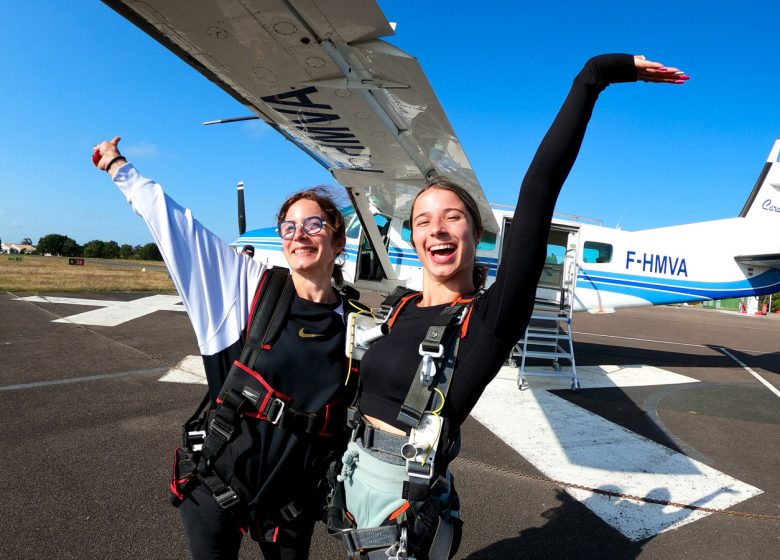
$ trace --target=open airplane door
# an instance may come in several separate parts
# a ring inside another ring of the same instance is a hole
[[[103,0],[108,5],[207,77],[332,173],[333,177],[347,189],[361,220],[367,239],[387,280],[396,277],[369,208],[391,218],[407,219],[413,197],[431,176],[442,175],[466,188],[476,199],[487,230],[496,233],[499,229],[485,196],[451,126],[416,59],[378,38],[393,35],[393,29],[373,0],[256,0],[200,2],[195,9],[190,0]]]

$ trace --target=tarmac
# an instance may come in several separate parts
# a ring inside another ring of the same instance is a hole
[[[780,318],[747,316],[685,307],[629,309],[606,315],[575,314],[572,325],[581,390],[571,391],[569,378],[529,377],[529,389],[518,390],[516,369],[504,368],[463,426],[463,448],[451,467],[461,499],[465,533],[456,558],[483,559],[548,558],[773,558],[780,542]],[[0,464],[6,481],[0,527],[0,559],[188,558],[186,543],[168,493],[173,451],[179,442],[181,425],[206,392],[198,382],[196,341],[186,316],[168,296],[133,293],[46,294],[42,297],[0,293],[0,409],[4,425],[0,435]],[[342,546],[319,526],[312,545],[312,559],[344,558]],[[245,540],[240,558],[262,558],[254,543]]]

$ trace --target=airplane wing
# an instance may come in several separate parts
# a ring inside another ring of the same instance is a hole
[[[467,188],[478,202],[487,229],[496,233],[499,227],[456,135],[416,59],[379,38],[393,34],[393,29],[373,0],[225,0],[218,2],[186,0],[103,0],[111,7],[211,80],[329,170],[348,191],[371,238],[379,236],[374,222],[364,214],[369,207],[388,216],[407,218],[413,197],[431,174],[441,174]]]
[[[735,260],[741,264],[780,269],[780,254],[763,254],[761,255],[748,255],[736,256]]]

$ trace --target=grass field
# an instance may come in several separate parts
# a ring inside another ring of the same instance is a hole
[[[173,292],[174,286],[162,262],[152,261],[85,259],[84,266],[70,265],[67,257],[53,257],[22,255],[4,255],[0,256],[0,291],[17,292],[104,291],[150,291]]]

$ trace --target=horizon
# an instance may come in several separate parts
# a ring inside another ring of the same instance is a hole
[[[666,1],[651,8],[626,6],[612,1],[589,7],[576,3],[477,11],[467,2],[417,4],[407,1],[379,3],[389,21],[397,22],[396,34],[384,39],[419,59],[490,201],[513,205],[525,168],[568,91],[569,83],[589,56],[603,52],[632,52],[682,69],[692,77],[684,86],[618,84],[607,89],[600,98],[581,151],[555,211],[602,219],[605,225],[630,231],[738,216],[780,130],[775,96],[780,80],[774,71],[774,29],[764,6],[752,1],[736,10],[697,1],[683,6]],[[337,185],[328,172],[260,121],[204,127],[202,121],[246,115],[248,110],[112,10],[99,2],[51,3],[37,0],[11,6],[9,22],[35,22],[35,34],[17,24],[6,31],[7,57],[0,64],[11,85],[0,94],[6,113],[6,132],[0,140],[0,239],[9,244],[54,233],[69,236],[81,245],[95,239],[136,246],[151,242],[151,236],[106,175],[90,165],[91,148],[99,141],[121,134],[120,150],[143,174],[160,182],[168,194],[228,243],[237,239],[236,182],[245,182],[248,230],[273,225],[275,210],[288,193],[317,184]]]

